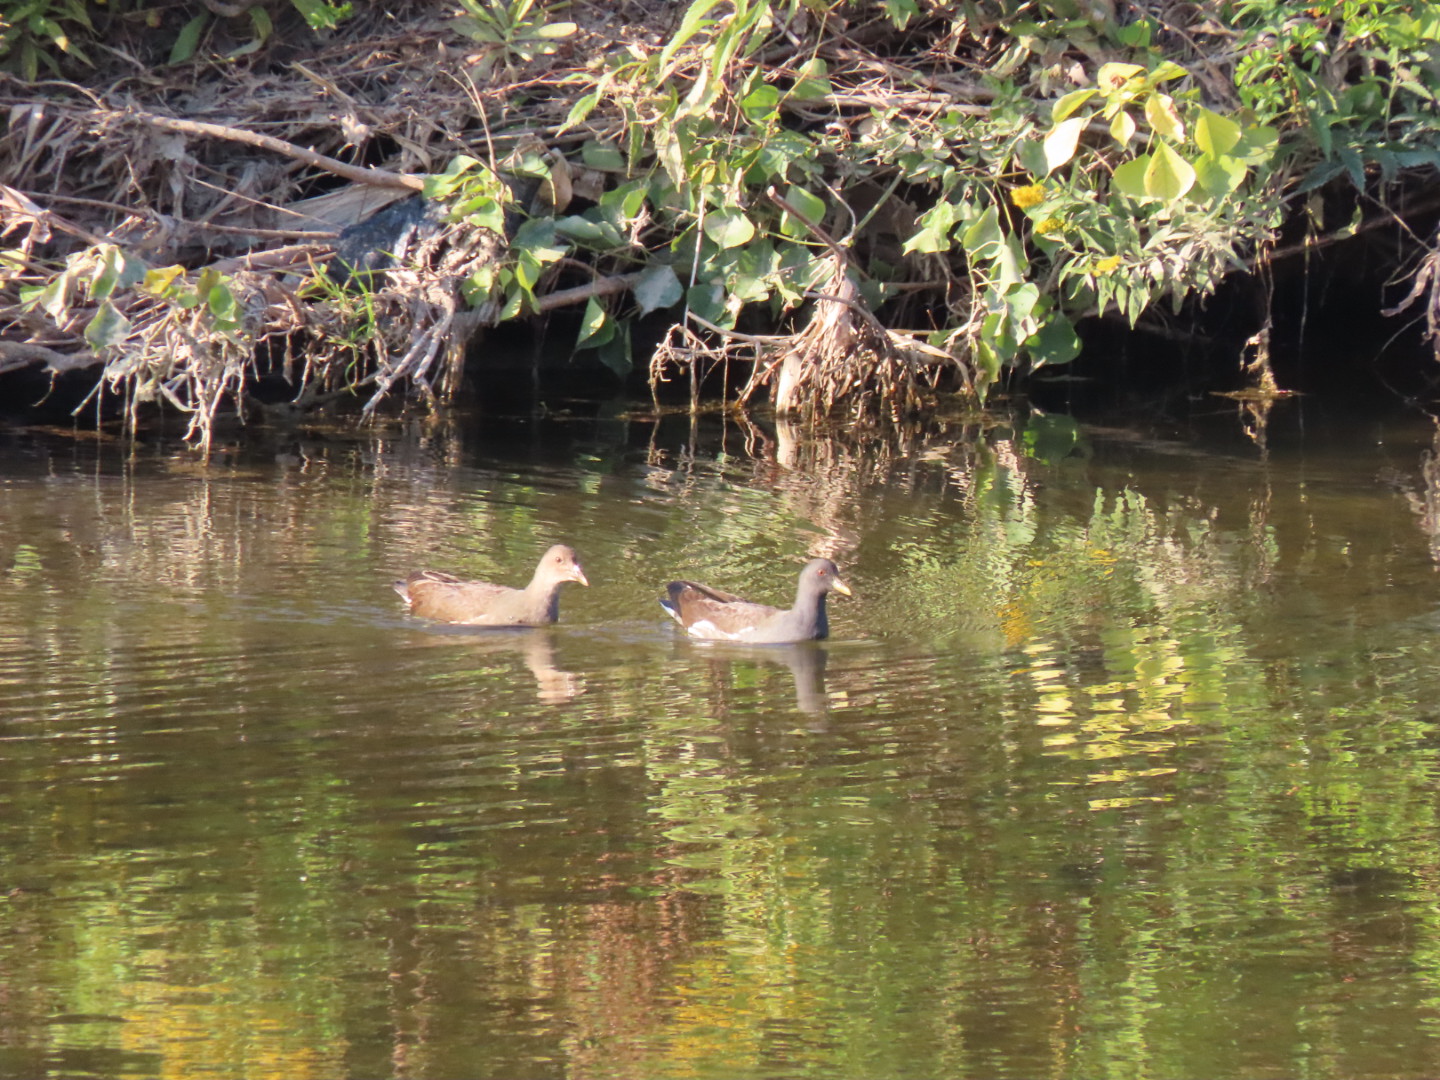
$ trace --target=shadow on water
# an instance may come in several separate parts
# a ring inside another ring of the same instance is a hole
[[[30,1075],[683,1077],[986,1076],[1427,1077],[1440,1050],[1440,810],[1440,599],[1435,428],[1390,418],[1342,423],[1299,401],[1274,410],[1262,444],[1221,413],[1183,429],[1093,429],[1055,416],[805,435],[784,424],[613,411],[535,421],[419,419],[372,431],[258,431],[203,466],[172,446],[79,446],[52,435],[0,432],[0,894],[1,1072]],[[592,586],[566,594],[559,626],[524,631],[439,628],[405,616],[388,583],[408,566],[515,582],[556,539],[576,545]],[[836,558],[856,595],[831,605],[829,642],[765,648],[691,642],[656,605],[668,579],[700,579],[765,603],[786,603],[809,555]]]

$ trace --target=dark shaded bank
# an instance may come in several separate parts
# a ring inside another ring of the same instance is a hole
[[[1082,352],[1068,367],[1037,372],[1017,386],[1027,400],[1046,408],[1140,418],[1154,408],[1188,414],[1187,400],[1244,391],[1257,386],[1261,344],[1276,388],[1377,412],[1399,407],[1440,416],[1440,368],[1421,304],[1400,309],[1412,286],[1416,236],[1434,236],[1440,215],[1428,204],[1423,211],[1347,238],[1308,244],[1302,227],[1288,229],[1267,272],[1236,272],[1208,300],[1190,302],[1177,317],[1132,328],[1117,318],[1091,319],[1081,324]]]
[[[1278,388],[1373,414],[1400,407],[1440,416],[1440,372],[1420,319],[1381,313],[1405,294],[1407,283],[1398,280],[1400,239],[1371,233],[1282,261],[1268,283],[1251,274],[1237,274],[1206,305],[1193,304],[1170,323],[1133,329],[1119,319],[1090,319],[1079,326],[1083,349],[1072,364],[1008,379],[998,387],[993,405],[1002,411],[1020,404],[1110,422],[1143,422],[1153,414],[1180,419],[1210,408],[1216,395],[1241,391],[1255,384],[1255,373],[1244,366],[1255,357],[1254,337],[1270,315],[1269,366]],[[490,330],[468,348],[455,404],[486,428],[505,416],[552,412],[591,413],[606,402],[629,402],[635,408],[686,409],[692,390],[689,379],[677,377],[653,383],[638,369],[622,377],[591,355],[572,353],[577,317],[572,313],[557,313],[540,323],[508,323]],[[53,375],[36,366],[0,375],[0,414],[10,423],[119,429],[126,402],[115,393],[96,396],[94,372],[76,371]],[[297,390],[277,369],[256,380],[245,417],[224,422],[226,429],[302,420],[284,407]],[[727,371],[713,370],[699,385],[702,408],[720,408],[750,370],[738,362]],[[175,433],[178,424],[155,408],[141,414],[140,429]],[[333,421],[358,416],[363,398],[336,401],[328,410]],[[636,349],[648,348],[664,334],[663,320],[653,320],[637,334]],[[393,415],[424,408],[398,397],[380,410]],[[971,407],[958,395],[951,403],[936,400],[942,411]]]

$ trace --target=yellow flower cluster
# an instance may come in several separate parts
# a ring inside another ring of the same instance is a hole
[[[1011,201],[1018,209],[1028,209],[1039,204],[1044,198],[1044,189],[1042,184],[1038,183],[1015,189],[1011,194]]]

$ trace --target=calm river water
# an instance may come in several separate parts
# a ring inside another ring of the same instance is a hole
[[[1183,430],[1089,431],[1053,418],[885,438],[853,432],[811,443],[781,428],[634,416],[525,423],[462,417],[364,432],[251,433],[204,466],[181,447],[84,442],[62,433],[0,431],[0,1075],[60,1077],[774,1078],[1419,1078],[1440,1075],[1440,505],[1435,428],[1414,418],[1332,425],[1313,405],[1283,404],[1262,448],[1226,409]],[[856,593],[831,602],[832,642],[736,651],[681,640],[656,603],[666,580],[683,575],[768,601],[786,601],[809,554],[833,556]],[[522,584],[546,544],[575,545],[592,587],[567,586],[554,630],[458,632],[407,618],[387,583],[418,566]]]

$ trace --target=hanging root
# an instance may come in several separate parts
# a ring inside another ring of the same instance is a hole
[[[1382,312],[1386,316],[1398,315],[1423,299],[1427,338],[1430,342],[1436,360],[1440,362],[1440,228],[1437,228],[1436,240],[1415,271],[1411,291],[1397,305]]]
[[[859,419],[882,408],[892,421],[917,412],[942,380],[949,379],[963,396],[975,397],[975,384],[968,365],[953,353],[929,344],[920,333],[886,329],[866,307],[853,280],[838,265],[826,290],[805,294],[815,304],[806,327],[793,334],[756,335],[727,330],[689,312],[689,324],[676,324],[652,356],[649,371],[652,392],[676,370],[689,373],[692,409],[698,405],[700,385],[716,371],[722,371],[722,391],[728,390],[730,364],[749,364],[751,373],[735,399],[742,406],[753,402],[764,389],[778,414],[812,419],[844,410]]]
[[[812,318],[800,332],[762,345],[751,377],[739,396],[744,404],[764,386],[771,386],[771,400],[778,414],[811,417],[830,414],[842,408],[858,418],[883,407],[893,420],[921,409],[926,391],[932,390],[944,374],[958,372],[964,391],[974,387],[965,366],[948,353],[920,341],[919,336],[885,329],[867,308],[854,281],[838,258],[827,289],[806,295],[815,302]]]

